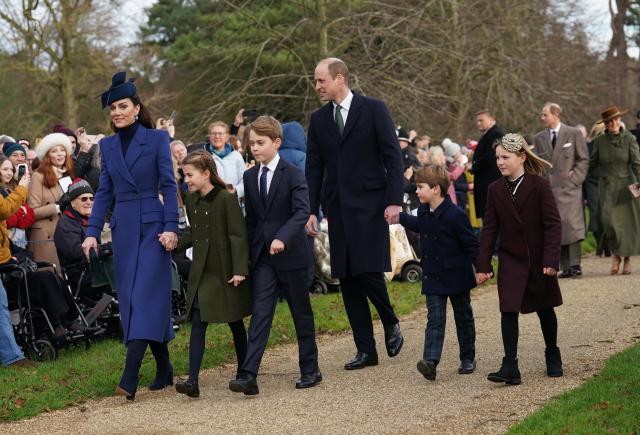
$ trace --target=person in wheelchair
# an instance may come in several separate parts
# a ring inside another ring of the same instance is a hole
[[[82,244],[86,236],[86,229],[88,225],[88,219],[93,208],[94,193],[89,183],[82,179],[76,179],[69,187],[66,200],[68,204],[57,224],[54,234],[54,242],[61,265],[66,271],[70,285],[74,291],[79,288],[79,296],[92,300],[98,300],[101,296],[101,292],[96,292],[92,286],[92,276],[87,264],[82,248]]]

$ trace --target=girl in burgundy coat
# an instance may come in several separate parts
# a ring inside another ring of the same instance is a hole
[[[495,144],[497,164],[503,177],[490,184],[481,235],[479,254],[476,265],[476,277],[479,284],[489,279],[492,275],[491,259],[497,239],[499,264],[498,283],[502,335],[505,354],[500,371],[489,374],[488,380],[512,385],[522,383],[517,361],[518,327],[518,313],[538,313],[546,347],[545,353],[548,376],[554,377],[563,376],[561,356],[557,343],[557,322],[554,307],[563,304],[556,274],[559,265],[561,245],[561,222],[557,206],[549,182],[541,176],[545,165],[552,166],[533,154],[522,136],[515,134],[508,134]]]

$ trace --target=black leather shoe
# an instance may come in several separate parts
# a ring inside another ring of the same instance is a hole
[[[497,372],[490,373],[487,378],[489,381],[496,382],[503,382],[509,385],[517,385],[521,384],[521,375],[519,371],[517,359],[509,359],[504,356],[500,370]]]
[[[466,360],[462,360],[458,369],[458,373],[461,374],[470,374],[474,372],[476,368],[476,361],[474,360],[470,360],[464,359]]]
[[[296,389],[300,389],[309,388],[313,387],[319,384],[322,380],[322,375],[319,369],[314,372],[310,374],[303,374],[299,380],[296,384]]]
[[[436,379],[436,366],[434,362],[430,360],[420,360],[417,364],[417,368],[420,373],[427,379],[432,381]]]
[[[563,376],[563,372],[561,356],[560,351],[558,347],[545,349],[545,357],[547,369],[547,377],[559,377]]]
[[[581,266],[577,265],[579,266],[572,266],[572,276],[575,277],[581,277],[582,275],[582,271]]]
[[[200,394],[199,387],[198,383],[189,379],[187,380],[181,380],[176,383],[175,388],[178,393],[184,394],[190,397],[197,398]]]
[[[403,345],[404,339],[400,329],[399,322],[394,325],[384,327],[385,337],[385,343],[388,356],[391,357],[398,355]]]
[[[558,276],[559,279],[568,278],[569,278],[573,277],[573,273],[572,269],[566,269],[568,270],[563,270]]]
[[[259,394],[259,390],[255,376],[248,374],[242,374],[235,379],[230,381],[229,385],[229,389],[234,392],[241,392],[247,395],[255,395]]]
[[[356,357],[344,365],[345,370],[353,370],[360,369],[364,368],[368,366],[374,366],[378,365],[378,357],[377,353],[371,353],[357,352]]]

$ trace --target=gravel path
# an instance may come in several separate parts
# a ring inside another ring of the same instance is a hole
[[[474,293],[473,302],[477,327],[478,370],[472,375],[457,375],[457,344],[452,313],[449,307],[446,343],[436,382],[427,381],[417,372],[415,365],[422,353],[425,316],[424,308],[401,320],[406,342],[402,351],[393,361],[384,354],[381,328],[377,325],[376,333],[382,351],[379,366],[352,372],[344,371],[342,366],[354,353],[351,335],[324,336],[319,339],[320,363],[325,381],[319,386],[308,390],[294,390],[294,383],[297,378],[297,348],[289,345],[267,351],[259,379],[260,395],[252,397],[231,393],[226,387],[236,367],[226,366],[206,371],[201,377],[201,398],[189,399],[170,390],[159,392],[140,390],[134,403],[114,397],[93,401],[80,406],[45,414],[26,421],[0,425],[0,432],[11,433],[352,433],[500,433],[544,404],[552,397],[578,385],[598,371],[608,357],[640,339],[640,284],[637,275],[608,277],[610,259],[584,258],[585,277],[577,280],[563,280],[561,285],[565,302],[557,311],[559,319],[559,343],[565,364],[565,377],[552,379],[545,376],[544,346],[536,314],[521,317],[520,362],[523,385],[510,387],[489,383],[486,374],[498,368],[502,355],[496,287],[486,287]]]

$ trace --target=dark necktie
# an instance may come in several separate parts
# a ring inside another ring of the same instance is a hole
[[[344,122],[341,111],[342,107],[340,105],[336,104],[335,113],[335,121],[339,132],[341,136],[343,135],[344,127]]]
[[[553,130],[552,133],[552,138],[551,143],[553,148],[555,148],[557,140],[557,135],[555,130]]]
[[[260,177],[260,197],[264,206],[266,203],[268,191],[267,190],[267,175],[269,170],[268,167],[264,166],[263,165]]]

